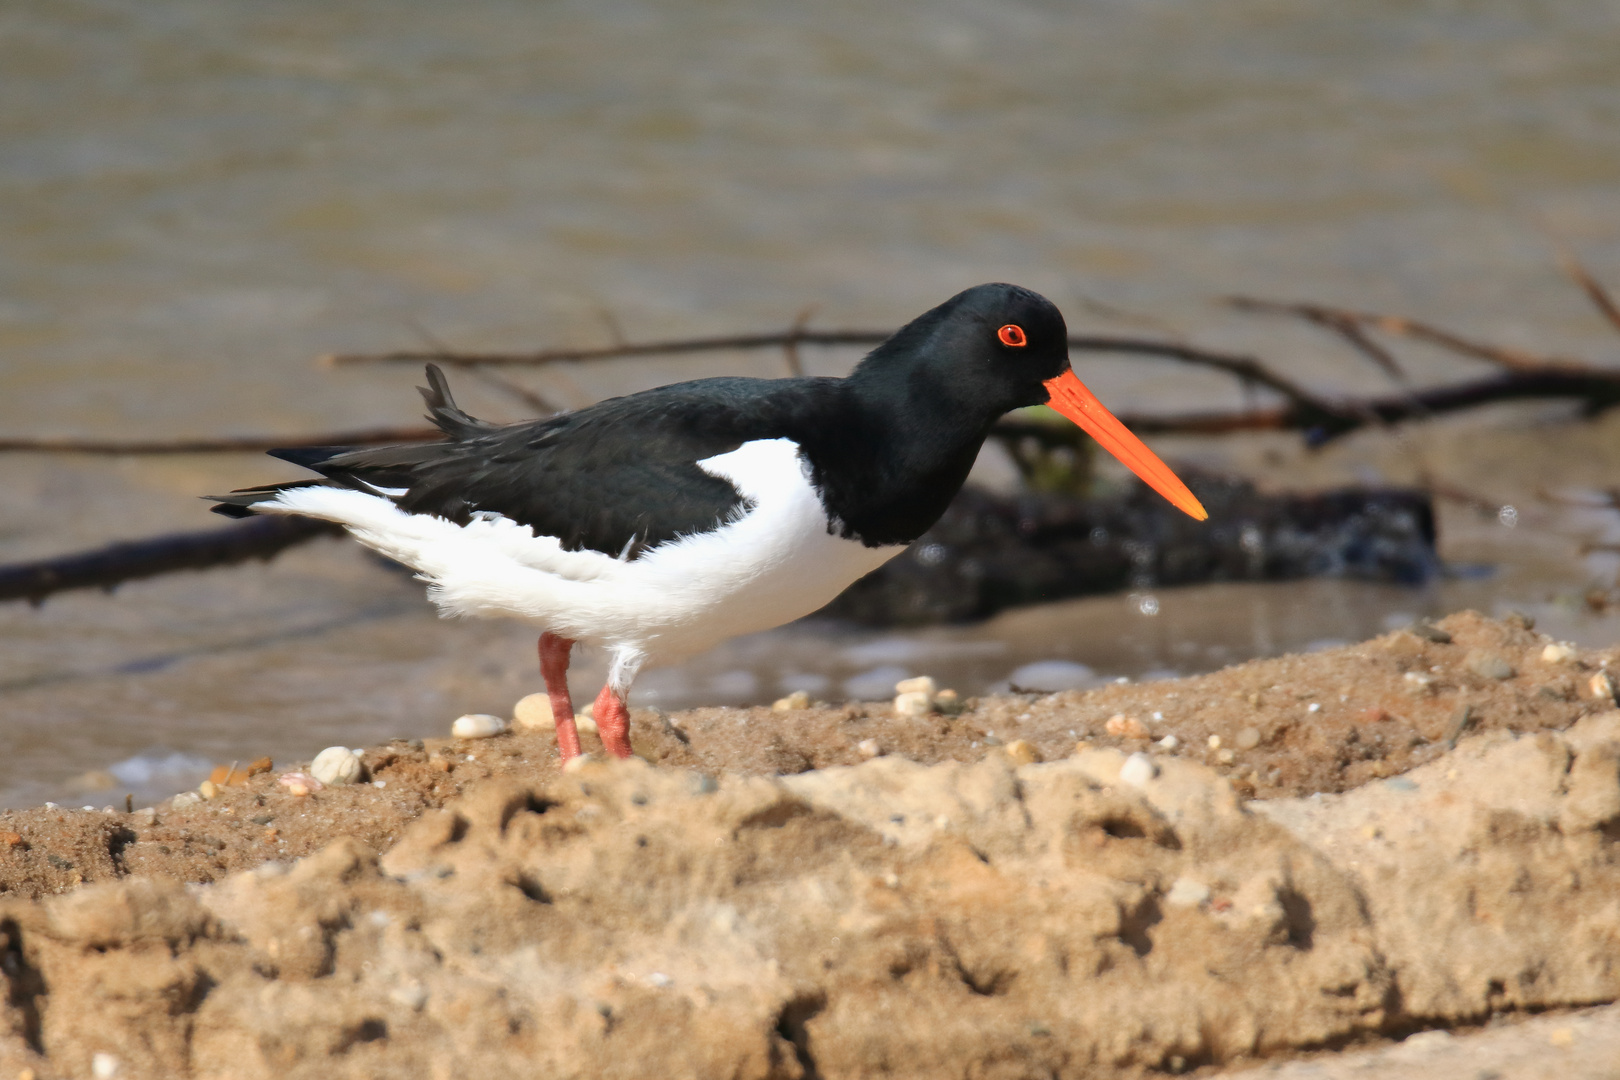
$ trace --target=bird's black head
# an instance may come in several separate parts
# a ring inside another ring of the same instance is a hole
[[[1046,403],[1049,393],[1044,383],[1069,369],[1066,325],[1058,308],[1043,296],[1019,286],[996,283],[972,287],[911,321],[870,354],[851,375],[854,380],[900,398],[923,394],[990,421],[1011,409]]]

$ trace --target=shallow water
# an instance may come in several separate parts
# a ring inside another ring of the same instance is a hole
[[[1257,350],[1303,380],[1349,389],[1384,389],[1380,373],[1304,330],[1226,313],[1209,299],[1232,292],[1317,299],[1423,316],[1503,343],[1612,362],[1620,340],[1557,275],[1545,229],[1566,238],[1613,281],[1620,273],[1620,7],[1583,3],[1366,4],[958,3],[920,7],[705,3],[263,5],[163,0],[145,3],[9,3],[0,14],[0,433],[150,436],[297,431],[404,422],[416,414],[413,371],[318,368],[315,355],[448,341],[465,348],[541,346],[782,326],[814,304],[813,325],[894,325],[978,280],[1012,279],[1049,293],[1079,329],[1181,331],[1205,343]],[[439,731],[460,711],[503,708],[535,684],[527,630],[434,622],[414,586],[334,542],[257,566],[0,609],[0,806],[64,795],[67,778],[160,748],[217,760],[308,756],[326,744]],[[647,703],[769,700],[784,689],[864,696],[897,671],[929,670],[971,693],[1044,659],[1086,664],[1098,678],[1184,671],[1375,632],[1396,620],[1460,606],[1533,608],[1561,636],[1612,642],[1617,627],[1569,598],[1614,574],[1613,555],[1581,553],[1581,540],[1614,538],[1613,512],[1548,502],[1549,487],[1607,488],[1609,428],[1567,429],[1556,408],[1499,411],[1404,441],[1369,435],[1309,458],[1286,440],[1158,444],[1183,460],[1240,467],[1278,484],[1412,478],[1419,461],[1525,511],[1514,529],[1451,507],[1442,524],[1446,558],[1499,568],[1414,592],[1336,582],[1164,592],[1154,617],[1121,597],[1011,614],[985,626],[889,637],[809,626],[746,640],[640,684]],[[259,457],[100,460],[0,457],[0,560],[212,523],[194,496],[289,474]],[[781,371],[778,355],[573,365],[528,380],[569,405],[680,377]],[[1119,409],[1237,402],[1234,387],[1173,366],[1085,358],[1081,375]],[[1467,363],[1408,349],[1414,378],[1458,377]],[[464,404],[500,420],[522,408],[462,379]],[[812,371],[845,371],[854,353],[807,352]]]

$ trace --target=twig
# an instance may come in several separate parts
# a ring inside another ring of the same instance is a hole
[[[1515,372],[1544,371],[1551,368],[1585,371],[1590,366],[1582,361],[1536,355],[1505,347],[1481,343],[1417,320],[1306,303],[1283,302],[1244,296],[1231,296],[1226,301],[1235,309],[1251,313],[1288,315],[1320,323],[1332,319],[1375,329],[1391,335],[1424,341],[1455,353],[1486,361]]]
[[[816,309],[816,305],[810,305],[802,309],[797,316],[790,330],[790,336],[783,346],[785,362],[790,376],[801,377],[805,374],[799,351],[799,342],[811,317]]]
[[[1560,243],[1559,257],[1561,268],[1587,296],[1602,315],[1616,330],[1620,330],[1620,306],[1604,286],[1594,278],[1576,255],[1566,246]]]
[[[98,588],[109,592],[125,582],[182,570],[193,570],[240,563],[251,559],[268,560],[290,547],[322,536],[341,535],[343,529],[331,523],[305,518],[267,515],[222,528],[173,534],[109,545],[98,549],[33,562],[0,567],[0,601],[25,600],[37,606],[53,593],[78,589]]]
[[[415,427],[383,427],[304,436],[295,435],[222,437],[169,440],[101,440],[66,438],[22,438],[0,439],[0,452],[52,452],[97,455],[148,455],[239,452],[261,452],[272,449],[323,446],[341,446],[433,441],[444,436],[435,428]]]

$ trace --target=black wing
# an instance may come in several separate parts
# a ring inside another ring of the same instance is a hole
[[[662,387],[540,420],[498,426],[473,418],[456,406],[440,369],[427,366],[429,388],[421,389],[433,421],[448,436],[445,441],[369,448],[334,447],[273,451],[273,455],[319,472],[325,479],[265,486],[218,497],[215,512],[238,517],[251,515],[252,505],[288,488],[315,484],[397,492],[389,496],[405,511],[437,515],[464,524],[478,511],[494,512],[559,539],[566,550],[588,549],[631,558],[662,542],[715,528],[747,505],[732,483],[704,472],[696,463],[755,439],[785,437],[835,406],[841,380],[716,378]]]

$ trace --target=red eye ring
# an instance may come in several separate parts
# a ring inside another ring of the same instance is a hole
[[[1014,323],[1001,326],[997,333],[999,340],[1005,345],[1011,347],[1024,347],[1027,343],[1027,337],[1023,329]]]

